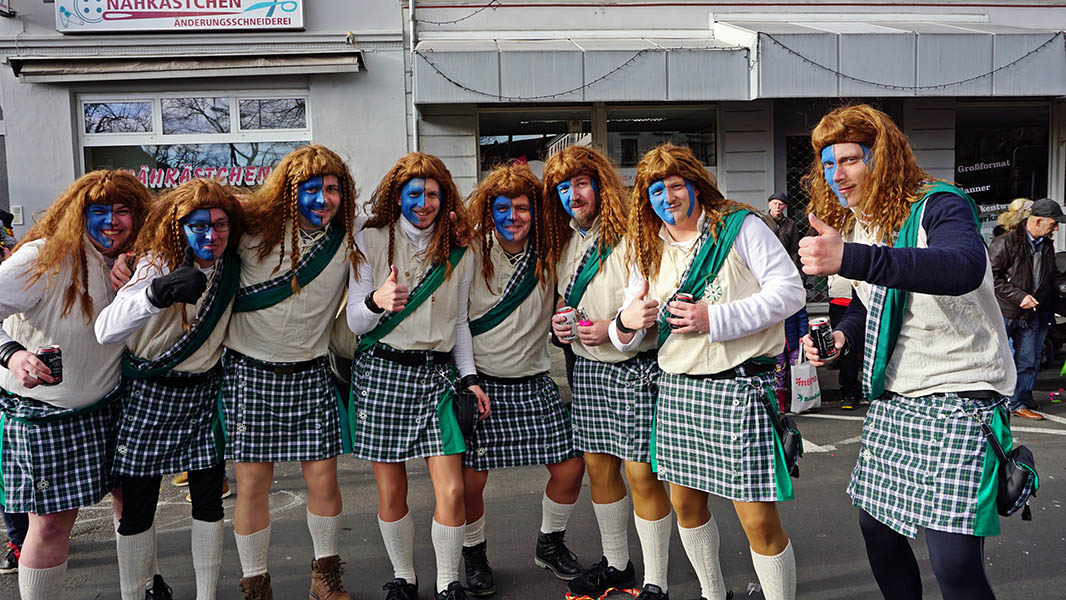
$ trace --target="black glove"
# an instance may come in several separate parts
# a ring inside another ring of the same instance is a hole
[[[166,308],[177,302],[195,304],[206,290],[207,284],[207,277],[194,267],[194,253],[191,247],[186,246],[184,261],[179,267],[170,273],[156,278],[146,290],[149,301],[158,308]]]

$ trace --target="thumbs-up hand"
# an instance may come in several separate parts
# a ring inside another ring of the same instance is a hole
[[[383,284],[373,294],[373,301],[379,307],[390,312],[400,312],[405,306],[408,298],[409,292],[407,287],[398,283],[398,268],[394,265],[390,268],[390,273]]]
[[[659,302],[649,297],[649,282],[645,279],[642,284],[642,288],[640,294],[624,308],[620,316],[621,322],[626,328],[638,330],[648,328],[655,324],[658,314]]]
[[[817,235],[802,238],[799,243],[799,254],[803,267],[803,272],[809,275],[833,275],[839,272],[842,261],[844,243],[839,233],[835,229],[818,219],[814,214],[809,214],[809,221],[812,228],[816,231]]]
[[[146,291],[149,301],[158,308],[165,308],[177,302],[189,304],[195,304],[203,294],[207,286],[207,277],[195,267],[195,256],[193,250],[190,246],[186,246],[182,263],[172,272],[154,279]]]

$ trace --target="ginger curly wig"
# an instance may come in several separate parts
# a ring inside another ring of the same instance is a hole
[[[472,223],[473,239],[482,257],[482,273],[488,285],[495,270],[488,256],[496,238],[496,229],[493,214],[493,205],[496,198],[501,195],[512,199],[525,195],[530,203],[531,227],[527,239],[532,249],[540,256],[537,247],[537,238],[541,188],[541,183],[526,163],[513,161],[497,167],[483,180],[467,200],[467,208]],[[537,270],[538,281],[544,282],[544,271]]]

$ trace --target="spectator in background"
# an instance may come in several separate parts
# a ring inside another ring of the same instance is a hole
[[[762,218],[782,243],[793,263],[797,265],[797,269],[802,269],[798,257],[798,244],[803,235],[793,219],[786,214],[787,204],[787,197],[785,193],[777,192],[768,197],[768,214]]]
[[[1020,207],[1014,230],[993,239],[988,250],[995,286],[995,294],[1005,322],[1006,332],[1012,343],[1017,380],[1014,392],[1010,399],[1009,408],[1013,416],[1034,420],[1043,420],[1043,416],[1032,411],[1037,407],[1032,398],[1032,390],[1040,363],[1043,346],[1050,325],[1054,318],[1055,297],[1066,295],[1066,277],[1056,270],[1053,243],[1049,238],[1066,219],[1062,209],[1055,201],[1045,198],[1032,203],[1026,216],[1024,207]]]
[[[0,508],[0,513],[7,531],[8,541],[6,551],[0,550],[0,574],[17,573],[19,556],[28,526],[28,516],[24,513],[6,513]],[[13,234],[12,225],[13,215],[5,210],[0,209],[0,262],[8,258],[17,242]]]
[[[839,369],[838,375],[842,410],[854,410],[862,401],[861,387],[859,376],[862,364],[862,348],[854,348],[852,351],[838,358],[836,362]],[[835,329],[844,316],[851,301],[854,287],[852,280],[836,275],[830,275],[829,280],[829,316],[832,327]]]
[[[787,412],[791,395],[791,374],[790,367],[798,358],[800,349],[799,338],[807,334],[809,326],[806,308],[802,309],[785,320],[786,347],[783,353],[778,356],[775,371],[775,391],[780,412]],[[802,235],[794,220],[786,214],[787,204],[787,194],[778,192],[771,195],[768,199],[768,214],[762,218],[778,238],[800,273],[801,278],[804,278],[798,256],[798,245]]]
[[[12,226],[14,214],[0,208],[0,262],[6,259],[13,250],[17,242],[14,236]]]

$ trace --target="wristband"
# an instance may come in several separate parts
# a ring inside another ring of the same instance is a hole
[[[373,291],[365,297],[364,305],[373,313],[378,314],[384,313],[384,309],[377,305],[373,298]]]
[[[615,322],[616,327],[620,333],[630,334],[636,332],[637,330],[626,327],[623,323],[621,317],[621,311],[616,315]]]
[[[459,383],[461,389],[467,389],[475,385],[480,386],[481,382],[480,378],[475,374],[470,374],[460,378]]]
[[[0,346],[0,367],[7,368],[9,359],[17,352],[26,350],[26,348],[16,341],[11,341]]]

